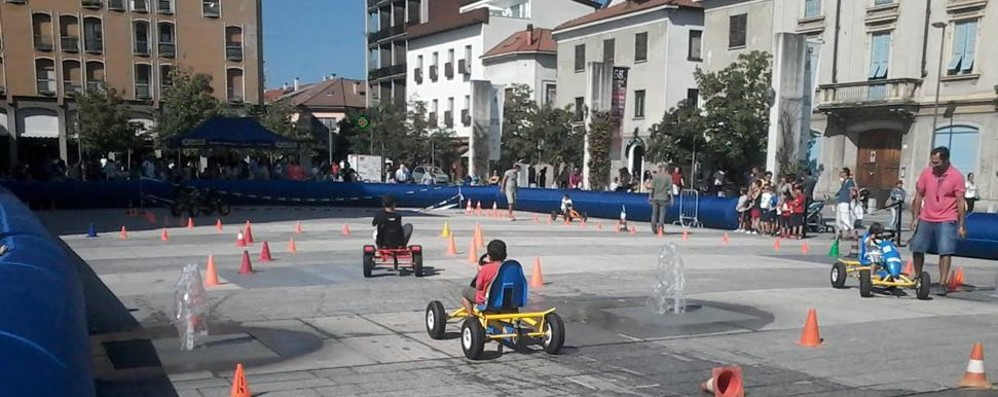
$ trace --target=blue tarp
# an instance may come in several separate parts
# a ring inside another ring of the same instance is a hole
[[[193,130],[173,139],[173,145],[185,148],[223,147],[240,148],[263,148],[294,149],[298,147],[297,142],[277,134],[266,128],[253,118],[245,117],[233,117],[215,116],[205,121]]]

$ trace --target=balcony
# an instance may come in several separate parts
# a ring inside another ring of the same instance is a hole
[[[92,81],[87,81],[86,86],[87,90],[90,91],[98,91],[102,90],[104,83],[102,80],[90,80]]]
[[[438,79],[438,66],[436,65],[432,65],[429,70],[430,70],[429,74],[431,81],[436,82]]]
[[[101,54],[103,51],[103,45],[102,40],[98,39],[86,39],[85,42],[85,52],[92,54]]]
[[[378,31],[374,32],[368,34],[368,40],[371,44],[382,40],[390,36],[390,29],[383,29]]]
[[[866,107],[892,107],[916,104],[914,97],[923,80],[910,78],[876,80],[824,85],[819,86],[817,98],[819,110],[830,111]]]
[[[56,81],[53,79],[37,79],[37,91],[39,95],[52,96],[56,95]]]
[[[151,90],[149,84],[144,84],[138,83],[135,88],[135,98],[138,100],[146,100],[151,99]]]
[[[53,47],[53,41],[51,37],[43,35],[34,35],[34,49],[41,51],[52,51]]]
[[[452,62],[448,62],[444,64],[445,78],[452,79],[454,75],[454,71],[453,64]]]
[[[176,54],[176,47],[175,43],[158,43],[158,52],[161,57],[168,58],[175,58]]]
[[[136,41],[135,44],[133,54],[141,56],[150,56],[150,47],[148,41]]]
[[[231,43],[227,44],[226,51],[226,59],[230,61],[237,62],[241,62],[243,58],[243,52],[241,44],[235,44]]]
[[[157,4],[157,9],[158,13],[163,14],[173,14],[172,5],[172,0],[159,0]]]
[[[369,78],[373,80],[383,78],[406,74],[406,64],[399,64],[374,70],[369,72]]]
[[[82,0],[81,3],[84,8],[93,9],[100,9],[102,4],[102,0]]]
[[[63,87],[64,95],[67,97],[74,97],[82,94],[82,86],[71,81],[65,81]]]
[[[205,17],[218,18],[220,17],[220,5],[216,0],[211,2],[203,2],[203,14]]]
[[[423,81],[423,77],[422,68],[415,68],[413,74],[414,74],[414,78],[417,84],[421,84]]]
[[[125,0],[109,0],[108,4],[108,8],[109,10],[120,11],[125,11]]]
[[[447,128],[453,128],[454,123],[453,122],[453,112],[449,110],[444,112],[444,123]]]
[[[63,52],[72,53],[77,53],[80,51],[79,44],[80,46],[80,41],[79,37],[65,36],[61,38],[61,48]]]
[[[458,61],[458,73],[462,74],[463,75],[469,75],[470,73],[470,65],[466,59],[463,59]]]
[[[147,0],[133,0],[132,6],[132,10],[135,12],[145,13],[148,12],[148,5]]]
[[[470,110],[468,109],[463,109],[461,112],[461,117],[462,125],[466,126],[470,126],[471,124]]]

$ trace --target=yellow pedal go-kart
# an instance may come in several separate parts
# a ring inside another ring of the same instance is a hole
[[[888,232],[881,235],[876,235],[874,240],[878,247],[878,251],[868,252],[861,246],[860,258],[867,258],[863,261],[839,258],[832,267],[830,274],[830,280],[833,288],[844,288],[847,277],[852,276],[859,278],[860,296],[865,297],[872,297],[874,287],[895,291],[899,289],[914,289],[918,299],[927,299],[930,293],[931,277],[925,270],[918,277],[902,272],[902,261],[896,246],[889,237],[892,233]]]
[[[520,312],[519,309],[526,306],[528,294],[527,285],[521,265],[515,261],[507,261],[500,265],[497,276],[490,286],[486,299],[487,305],[475,305],[473,317],[468,317],[464,308],[460,308],[448,314],[440,301],[430,301],[425,314],[425,324],[427,332],[432,339],[444,339],[447,321],[464,319],[461,330],[461,341],[462,349],[466,357],[473,360],[481,357],[486,342],[493,341],[499,342],[498,350],[501,354],[504,346],[519,351],[525,351],[531,343],[539,343],[548,354],[558,354],[563,346],[565,337],[564,323],[554,308],[538,312]]]

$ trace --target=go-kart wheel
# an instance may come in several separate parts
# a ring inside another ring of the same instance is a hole
[[[930,294],[931,281],[931,277],[929,272],[923,271],[919,277],[916,281],[916,295],[918,299],[923,300],[928,299]]]
[[[365,278],[371,277],[374,264],[374,257],[373,253],[366,253],[366,251],[363,255],[363,273]]]
[[[847,271],[845,265],[841,262],[836,262],[832,267],[830,273],[830,281],[833,288],[841,289],[845,287],[847,276]]]
[[[431,339],[443,339],[445,332],[448,316],[441,302],[437,301],[431,301],[427,308],[425,315],[425,321],[426,329]]]
[[[872,287],[871,270],[863,270],[859,272],[860,286],[860,296],[866,298],[873,296],[872,291]]]
[[[416,277],[424,277],[423,264],[423,258],[421,252],[417,252],[412,254],[413,266],[413,272]]]
[[[463,352],[468,359],[474,360],[479,358],[483,352],[486,338],[485,331],[478,319],[474,318],[466,318],[462,327],[462,335],[461,339]]]
[[[558,353],[561,349],[564,343],[565,334],[563,321],[558,314],[553,312],[545,315],[542,344],[545,351],[546,352],[553,355]]]
[[[552,221],[556,221],[558,216],[558,212],[554,211],[552,211],[551,215],[551,219]]]

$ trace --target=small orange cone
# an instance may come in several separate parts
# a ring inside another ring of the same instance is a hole
[[[465,210],[466,215],[469,215],[473,213],[473,209],[470,197],[467,201],[466,212]]]
[[[241,265],[239,272],[239,274],[249,274],[254,272],[249,256],[248,251],[244,250],[243,253]]]
[[[701,391],[711,393],[716,397],[744,397],[744,390],[741,367],[737,366],[729,367],[717,367],[712,369],[712,377],[706,381],[701,386]]]
[[[909,259],[906,264],[903,270],[903,273],[913,277],[915,276],[914,273],[913,260]]]
[[[809,245],[805,242],[804,242],[801,248],[801,253],[804,254],[809,254]]]
[[[961,286],[964,285],[964,272],[961,266],[956,268],[954,277],[954,282],[957,286]]]
[[[632,225],[630,229],[630,234],[632,234],[632,235],[636,234],[636,226]]]
[[[217,273],[215,262],[212,255],[209,255],[207,263],[207,267],[204,282],[204,286],[209,287],[221,285],[220,284]]]
[[[294,253],[297,252],[295,241],[292,237],[289,242],[288,249],[290,253]]]
[[[350,234],[350,232],[349,225],[345,223],[342,229],[342,234],[345,236],[349,236]]]
[[[446,254],[450,256],[457,255],[457,251],[453,234],[452,233],[449,237],[449,242]]]
[[[602,221],[598,221],[596,226],[597,230],[602,230],[603,228],[603,226]]]
[[[811,308],[808,312],[806,321],[798,344],[805,347],[819,347],[822,342],[819,332],[815,309]]]
[[[230,397],[251,397],[251,392],[246,380],[242,364],[237,364],[236,372],[235,372],[233,380],[232,388],[230,392]]]
[[[482,214],[481,201],[478,201],[477,203],[476,212],[475,216],[481,216]]]
[[[123,240],[127,240],[128,239],[126,227],[124,226],[122,226],[120,232],[119,239]]]
[[[301,222],[300,221],[296,223],[296,224],[294,232],[295,234],[299,234],[303,233]]]
[[[781,238],[776,238],[774,242],[774,249],[775,251],[779,251],[781,246],[780,239]]]
[[[728,245],[729,243],[729,237],[727,232],[725,232],[722,240],[725,245]]]
[[[483,249],[487,248],[484,242],[484,237],[483,230],[479,224],[477,231],[477,247]]]
[[[541,268],[541,263],[539,257],[535,257],[533,272],[529,284],[530,287],[542,287],[544,284]]]
[[[467,260],[469,264],[477,264],[478,262],[477,243],[473,237],[469,248]]]
[[[161,234],[161,240],[164,241],[169,241],[169,237],[168,232],[166,228],[163,228]]]
[[[262,246],[260,255],[259,260],[263,261],[264,262],[268,262],[273,260],[271,254],[268,243],[267,241],[264,241]]]
[[[254,243],[253,238],[251,226],[250,227],[249,221],[247,221],[247,225],[245,227],[244,233],[245,243],[248,244],[252,244]]]
[[[683,230],[682,240],[686,241],[687,239],[688,241],[688,230]]]
[[[535,223],[539,223],[539,219],[537,215],[535,213],[532,217],[532,218],[534,222]]]
[[[664,236],[664,228],[663,226],[659,226],[657,229],[657,235],[659,238],[663,238]]]
[[[186,228],[191,229],[195,228],[194,227],[193,219],[190,217],[189,216],[187,223]]]
[[[987,378],[984,368],[984,362],[983,347],[981,343],[974,343],[969,361],[963,378],[959,383],[959,387],[965,388],[986,389],[992,389],[991,384]]]
[[[237,247],[244,247],[247,245],[245,239],[245,235],[244,237],[243,232],[240,231],[237,235],[236,244]]]
[[[216,223],[215,227],[217,231],[222,231],[223,229],[222,223],[220,218],[219,217],[216,221]]]

